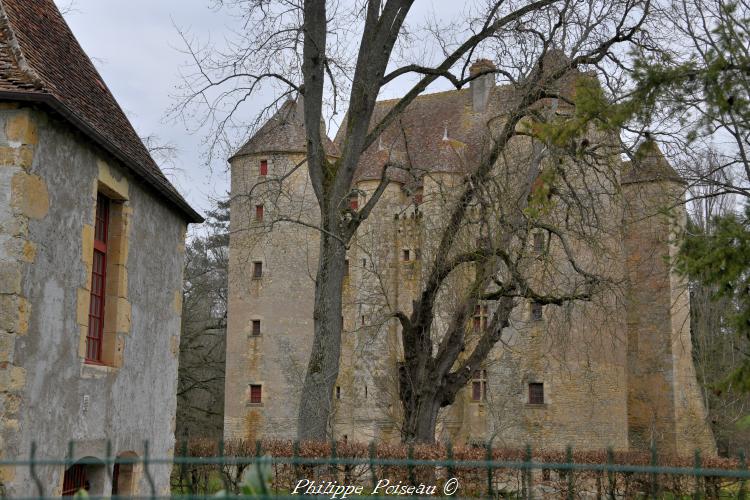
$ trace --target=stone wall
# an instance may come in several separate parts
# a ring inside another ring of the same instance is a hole
[[[5,104],[0,112],[0,144],[2,155],[0,178],[0,269],[13,279],[0,279],[2,349],[2,453],[4,458],[28,457],[32,442],[37,443],[40,456],[65,458],[70,440],[75,442],[74,460],[83,457],[105,458],[108,440],[114,455],[144,455],[146,440],[150,456],[170,457],[173,451],[175,402],[185,224],[181,216],[119,164],[57,118],[37,108]],[[104,366],[84,363],[93,252],[93,225],[98,190],[113,198],[105,318]],[[24,467],[2,471],[7,494],[30,494],[29,470]],[[41,467],[38,473],[49,494],[60,494],[64,467]],[[169,466],[150,467],[159,492],[169,492]],[[107,495],[111,487],[102,467],[91,481]],[[143,471],[135,470],[133,492],[148,491]]]

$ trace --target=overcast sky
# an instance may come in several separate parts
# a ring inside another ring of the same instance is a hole
[[[72,0],[73,9],[66,13],[66,19],[83,48],[92,59],[109,87],[141,137],[155,135],[164,143],[170,143],[177,147],[176,170],[167,174],[192,205],[201,212],[210,207],[210,199],[224,195],[229,189],[228,174],[225,161],[217,161],[209,168],[202,157],[204,136],[192,134],[184,124],[167,121],[164,117],[174,99],[180,80],[179,72],[187,61],[186,55],[179,50],[184,48],[176,27],[188,31],[196,40],[220,42],[226,33],[237,26],[235,18],[226,11],[211,9],[209,0]],[[438,4],[440,16],[449,16],[457,9],[456,4],[442,0],[421,0],[412,14],[418,17]],[[259,102],[243,108],[249,122],[265,102]],[[71,5],[71,0],[54,0],[62,9]]]

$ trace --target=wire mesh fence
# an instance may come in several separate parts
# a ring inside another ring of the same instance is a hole
[[[9,495],[0,483],[1,498],[48,499],[82,490],[87,491],[84,498],[143,499],[198,499],[215,497],[295,499],[304,496],[335,499],[354,498],[511,498],[515,499],[578,498],[616,499],[637,498],[749,499],[750,473],[744,453],[734,458],[703,457],[698,450],[692,458],[661,455],[653,448],[650,453],[573,451],[570,447],[563,451],[494,448],[490,445],[457,447],[451,445],[425,446],[401,446],[328,443],[301,443],[281,441],[214,443],[203,442],[182,445],[174,457],[150,457],[145,442],[142,456],[113,456],[108,444],[106,456],[99,458],[90,457],[74,460],[74,443],[70,444],[67,456],[59,459],[40,456],[37,446],[33,444],[27,458],[0,461],[0,469],[27,469],[28,483]],[[95,482],[86,482],[86,467],[98,467],[103,477]],[[57,484],[46,484],[42,470],[59,469]],[[161,486],[155,470],[163,471],[168,468],[168,486]],[[68,481],[77,476],[80,485]]]

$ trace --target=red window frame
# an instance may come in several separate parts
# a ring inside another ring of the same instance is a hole
[[[358,196],[359,195],[355,194],[350,196],[349,201],[349,205],[352,210],[358,210],[359,206],[359,201]]]
[[[264,215],[264,205],[260,204],[261,205],[256,205],[255,210],[255,219],[260,222],[263,221]]]
[[[529,383],[529,404],[544,404],[544,383]]]
[[[261,160],[260,162],[260,166],[259,170],[260,176],[267,176],[268,174],[268,161],[266,160]]]
[[[250,384],[250,404],[262,404],[262,386],[259,384]]]
[[[111,200],[102,194],[98,194],[97,198],[94,234],[94,248],[92,266],[92,275],[89,314],[89,322],[86,340],[86,363],[101,364],[102,358],[103,331],[105,314],[106,280],[107,254],[107,248],[110,208]]]

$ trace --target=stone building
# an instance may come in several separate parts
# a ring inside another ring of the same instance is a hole
[[[175,400],[180,323],[184,241],[187,224],[202,220],[162,174],[94,67],[77,42],[52,0],[1,0],[0,7],[0,455],[3,460],[28,459],[35,444],[36,457],[64,459],[72,449],[71,466],[38,466],[35,471],[46,495],[67,495],[85,485],[93,495],[149,493],[148,481],[140,466],[110,464],[107,472],[104,460],[145,455],[168,457],[173,453]],[[0,493],[12,497],[38,494],[28,466],[0,468]],[[150,466],[151,475],[160,493],[169,493],[169,465]],[[100,460],[99,465],[75,464],[82,458]]]
[[[558,305],[519,304],[513,312],[512,325],[456,401],[440,414],[437,439],[464,443],[493,441],[496,445],[596,449],[644,449],[655,443],[664,452],[691,453],[697,446],[712,454],[715,449],[692,366],[688,298],[685,282],[671,271],[665,259],[675,253],[674,237],[686,218],[682,198],[684,184],[653,143],[644,143],[634,164],[621,162],[611,135],[591,130],[585,142],[604,145],[606,168],[587,168],[583,160],[558,160],[576,174],[565,182],[586,187],[594,217],[577,219],[582,231],[598,239],[595,246],[581,243],[572,248],[578,259],[612,284],[591,300]],[[346,441],[399,440],[398,366],[403,357],[395,309],[410,314],[452,198],[485,150],[516,92],[509,86],[496,86],[491,74],[474,79],[467,89],[420,95],[362,156],[349,199],[341,201],[357,211],[374,191],[387,161],[408,165],[408,172],[395,173],[381,200],[350,244],[345,282],[341,368],[335,391],[332,436]],[[304,165],[305,142],[301,102],[288,101],[231,159],[232,195],[224,437],[295,437],[297,407],[313,334],[312,316],[318,244],[318,209]],[[562,265],[567,251],[553,244],[549,233],[529,232],[529,274],[542,282],[552,275],[563,283],[571,270]],[[516,183],[533,157],[531,145],[520,140],[510,145],[508,158],[497,163],[495,180],[500,188]],[[466,330],[482,331],[493,311],[493,302],[480,304]],[[447,324],[452,314],[451,296],[445,296],[435,322]],[[563,79],[563,92],[574,92],[578,81],[589,75],[573,72]],[[574,226],[559,207],[545,216],[560,227]],[[377,103],[374,123],[396,103],[392,100]],[[335,159],[340,138],[326,142],[330,159]],[[484,59],[473,66],[475,72],[492,63]]]

